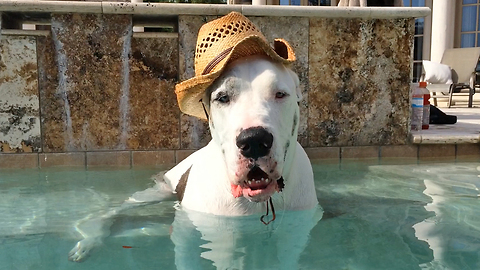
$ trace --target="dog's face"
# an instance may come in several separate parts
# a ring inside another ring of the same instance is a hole
[[[209,123],[213,141],[220,147],[223,154],[232,188],[232,194],[236,197],[244,196],[252,201],[259,202],[267,200],[274,192],[279,190],[278,182],[291,162],[293,151],[296,145],[299,117],[298,102],[301,98],[298,77],[289,69],[280,64],[274,63],[265,57],[253,56],[238,60],[230,64],[226,71],[215,82],[208,90],[203,100],[210,113]]]

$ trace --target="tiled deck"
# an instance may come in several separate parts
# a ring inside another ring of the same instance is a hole
[[[472,108],[438,108],[447,114],[457,116],[457,123],[452,125],[431,125],[430,129],[417,132],[412,132],[413,143],[418,144],[451,144],[474,143],[480,143],[480,105]]]

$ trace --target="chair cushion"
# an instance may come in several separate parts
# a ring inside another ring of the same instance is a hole
[[[423,60],[423,67],[425,71],[425,81],[434,84],[451,84],[453,83],[452,79],[452,75],[451,68],[447,65],[426,60]]]

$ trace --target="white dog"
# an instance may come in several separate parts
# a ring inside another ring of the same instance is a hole
[[[301,99],[301,92],[297,75],[283,64],[295,56],[284,57],[275,54],[291,47],[277,47],[275,52],[263,44],[264,40],[247,19],[240,14],[234,12],[222,18],[224,27],[230,23],[245,36],[232,47],[219,54],[228,58],[213,57],[205,62],[205,68],[195,67],[206,75],[198,73],[196,77],[176,87],[180,107],[184,112],[200,117],[199,112],[208,120],[212,138],[209,144],[191,155],[165,174],[155,187],[136,193],[120,207],[100,217],[86,219],[78,223],[77,230],[85,237],[70,251],[69,260],[82,261],[91,249],[101,243],[108,234],[112,218],[120,212],[133,206],[165,200],[176,193],[182,208],[175,218],[172,239],[176,245],[177,267],[188,269],[193,266],[181,259],[192,245],[189,235],[183,232],[193,227],[202,233],[202,239],[218,247],[203,257],[211,259],[218,268],[226,268],[234,265],[240,268],[247,267],[245,263],[233,262],[234,254],[238,251],[234,240],[228,245],[217,243],[236,230],[244,230],[234,235],[235,240],[249,232],[246,228],[240,228],[230,221],[212,228],[212,216],[234,216],[267,214],[260,218],[266,225],[275,219],[275,210],[306,210],[306,216],[298,217],[299,223],[280,228],[271,242],[288,249],[287,253],[282,255],[282,265],[289,267],[295,265],[299,255],[306,244],[310,230],[320,218],[311,165],[306,153],[297,141],[300,114],[298,104]],[[255,52],[248,56],[238,44],[250,49],[257,45],[266,54]],[[184,100],[193,102],[194,109],[184,107]],[[223,62],[223,66],[215,71],[216,66],[224,59],[231,60]],[[197,98],[201,99],[203,110],[199,110]],[[198,88],[206,81],[212,82],[206,87]],[[268,222],[265,217],[271,211],[273,215]],[[188,93],[196,92],[187,97],[179,89]],[[200,44],[202,40],[202,28],[199,35]],[[196,47],[213,47],[201,44]],[[235,54],[245,54],[235,59]]]
[[[297,141],[297,134],[299,122],[299,108],[297,104],[301,97],[298,79],[294,72],[280,64],[271,62],[266,57],[252,56],[235,61],[212,86],[203,99],[211,112],[209,123],[213,140],[205,147],[196,152],[165,174],[165,180],[175,191],[182,175],[189,169],[188,179],[183,192],[182,206],[189,209],[219,215],[249,215],[265,211],[265,205],[258,203],[266,201],[272,196],[275,207],[287,210],[310,209],[317,205],[317,201],[310,162],[303,149]]]

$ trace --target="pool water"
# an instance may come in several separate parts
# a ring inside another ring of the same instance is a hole
[[[75,226],[87,217],[98,216],[119,205],[133,193],[154,186],[150,177],[159,171],[154,169],[114,170],[72,170],[64,169],[0,170],[0,269],[241,269],[480,269],[480,163],[405,165],[373,165],[354,163],[350,164],[315,164],[314,169],[317,192],[321,208],[308,211],[288,212],[276,211],[277,219],[266,227],[256,216],[230,218],[212,216],[183,210],[173,200],[128,210],[115,218],[111,227],[111,235],[105,239],[103,244],[92,250],[89,257],[82,263],[67,261],[67,254],[82,237]]]

